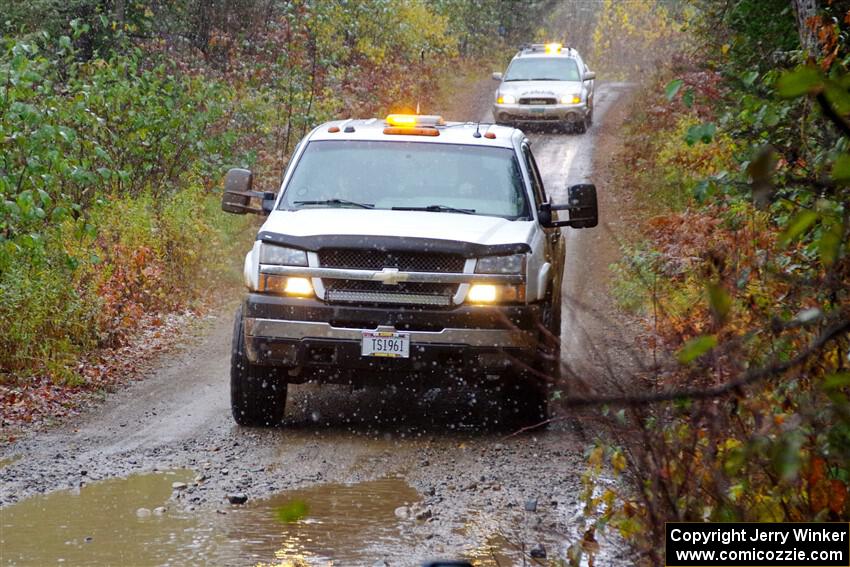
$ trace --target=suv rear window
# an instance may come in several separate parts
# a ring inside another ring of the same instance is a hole
[[[528,202],[518,161],[512,149],[463,145],[397,141],[343,141],[311,141],[298,161],[294,172],[285,189],[278,208],[291,210],[324,205],[299,202],[322,202],[336,199],[372,205],[377,209],[391,209],[395,207],[423,207],[438,206],[472,210],[474,214],[527,220],[529,216]]]
[[[503,81],[523,81],[538,80],[561,81],[579,81],[580,79],[578,67],[574,59],[559,57],[530,57],[528,58],[520,58],[513,60],[504,77]]]

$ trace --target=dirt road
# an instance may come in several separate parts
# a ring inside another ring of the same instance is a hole
[[[207,320],[195,339],[179,352],[166,356],[147,377],[109,398],[78,421],[17,442],[0,454],[0,541],[1,564],[40,564],[64,558],[69,562],[244,565],[301,558],[316,565],[333,558],[335,565],[414,565],[428,558],[470,556],[484,565],[522,565],[521,555],[542,543],[550,559],[564,555],[563,545],[575,541],[583,451],[589,440],[569,421],[558,422],[545,431],[507,438],[504,432],[487,429],[489,404],[474,392],[448,393],[432,390],[423,397],[390,388],[381,391],[310,385],[291,388],[286,428],[271,430],[238,428],[231,419],[227,395],[233,304]],[[594,143],[609,110],[625,88],[621,85],[598,85],[595,124],[586,135],[532,133],[533,147],[548,191],[558,202],[569,184],[592,179]],[[605,229],[567,232],[566,298],[585,303],[607,303],[604,283],[608,263],[616,258],[616,247]],[[565,357],[576,366],[589,362],[590,339],[598,346],[606,327],[580,310],[566,308],[563,328]],[[307,520],[293,526],[273,519],[294,500],[308,505]],[[600,187],[602,222],[613,206],[605,187]],[[231,506],[225,495],[243,492],[249,499],[245,506]],[[72,493],[28,497],[70,487]],[[486,120],[486,98],[475,112]],[[127,480],[99,481],[159,471]],[[629,564],[611,556],[605,565]],[[148,516],[157,505],[167,508]]]

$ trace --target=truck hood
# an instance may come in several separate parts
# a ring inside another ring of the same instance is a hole
[[[349,236],[408,238],[446,240],[482,245],[519,244],[530,242],[534,221],[511,221],[504,218],[453,213],[354,209],[346,208],[323,208],[292,211],[273,211],[259,232],[295,237],[328,236],[344,235]]]

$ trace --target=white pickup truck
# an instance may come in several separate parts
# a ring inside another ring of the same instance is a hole
[[[248,291],[236,315],[232,345],[231,396],[233,418],[243,426],[273,426],[283,423],[288,384],[310,381],[358,385],[389,384],[432,387],[446,381],[497,389],[503,401],[501,421],[512,426],[535,423],[546,419],[548,388],[559,369],[561,288],[564,265],[564,243],[559,227],[587,228],[597,225],[596,189],[588,184],[569,186],[567,204],[549,202],[527,138],[515,128],[471,123],[446,123],[439,116],[391,115],[385,119],[333,121],[315,128],[297,145],[277,193],[253,190],[250,170],[229,170],[221,207],[229,213],[269,215],[245,259],[244,278]]]

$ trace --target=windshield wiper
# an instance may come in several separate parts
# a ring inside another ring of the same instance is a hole
[[[391,210],[410,211],[444,212],[450,212],[466,214],[475,214],[475,209],[468,209],[458,208],[436,204],[433,205],[431,205],[416,207],[392,207]]]
[[[333,199],[319,200],[310,200],[294,201],[293,205],[342,205],[353,206],[368,209],[373,209],[375,204],[363,203],[337,198],[331,198]]]

